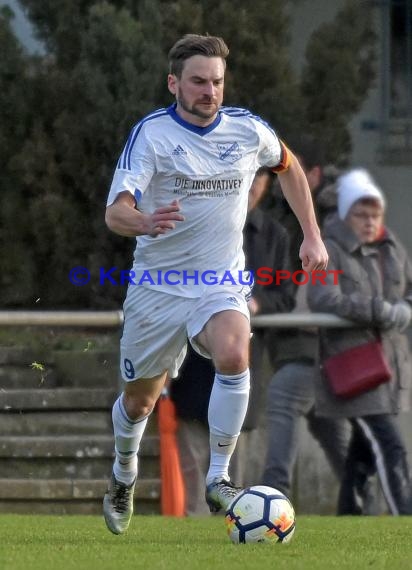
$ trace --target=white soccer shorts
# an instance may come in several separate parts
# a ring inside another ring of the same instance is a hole
[[[141,378],[152,378],[167,370],[171,378],[176,377],[186,355],[188,338],[194,349],[203,356],[210,357],[193,339],[198,335],[213,315],[225,310],[235,310],[241,313],[250,321],[250,316],[245,295],[249,291],[247,287],[214,285],[208,287],[201,298],[186,298],[156,291],[146,287],[130,285],[124,305],[124,326],[120,346],[120,368],[122,377],[126,382]]]

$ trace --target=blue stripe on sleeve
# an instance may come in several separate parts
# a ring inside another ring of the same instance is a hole
[[[259,116],[252,113],[248,110],[243,108],[237,107],[222,107],[221,110],[224,113],[230,116],[237,117],[247,117],[255,120],[262,124],[267,128],[268,128],[273,135],[277,136],[273,128],[264,120]]]
[[[139,203],[141,199],[142,195],[142,192],[138,189],[136,188],[134,191],[134,197],[136,201],[136,203]]]
[[[131,170],[131,153],[134,145],[136,141],[138,135],[143,125],[147,122],[153,119],[163,116],[167,114],[167,109],[160,109],[148,115],[136,124],[132,129],[129,136],[125,146],[124,150],[119,159],[118,168],[121,168],[125,170]]]

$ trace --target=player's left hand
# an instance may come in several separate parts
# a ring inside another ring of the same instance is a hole
[[[299,256],[302,261],[302,269],[309,272],[316,270],[323,270],[327,268],[328,262],[328,254],[324,244],[320,236],[312,235],[314,236],[305,236],[301,246]]]

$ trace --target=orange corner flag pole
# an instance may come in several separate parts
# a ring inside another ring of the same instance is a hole
[[[158,421],[160,440],[161,493],[161,507],[162,515],[180,517],[185,516],[185,486],[181,470],[179,452],[176,439],[177,421],[174,403],[165,391],[161,396],[158,402]]]

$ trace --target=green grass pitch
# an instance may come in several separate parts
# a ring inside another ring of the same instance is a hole
[[[369,569],[412,569],[412,517],[340,517],[302,516],[297,518],[297,529],[290,545],[275,544],[233,545],[227,537],[222,517],[176,519],[157,516],[134,516],[127,534],[117,537],[107,532],[102,517],[88,516],[0,515],[0,570],[179,570],[227,570],[231,568],[242,570],[267,570]]]

